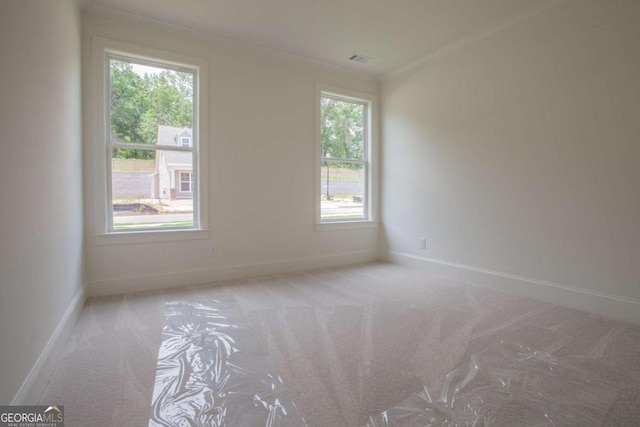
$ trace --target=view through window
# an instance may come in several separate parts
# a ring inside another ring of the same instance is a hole
[[[195,227],[194,208],[194,198],[197,181],[193,166],[196,146],[193,130],[195,71],[178,69],[158,63],[141,62],[130,58],[114,56],[109,58],[110,87],[108,103],[110,122],[109,151],[111,231],[120,231],[183,228]]]
[[[321,199],[321,222],[327,222],[358,220],[367,219],[367,137],[367,104],[363,102],[350,101],[324,94],[321,97],[321,127],[320,131],[321,141],[321,163],[320,167]]]

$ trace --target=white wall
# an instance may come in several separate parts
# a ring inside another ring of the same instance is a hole
[[[72,303],[82,290],[82,216],[80,56],[80,19],[75,3],[71,1],[40,2],[36,1],[5,0],[0,3],[0,55],[2,59],[0,79],[0,139],[2,143],[0,180],[0,404],[8,404],[15,398],[42,353],[48,353],[49,340]]]
[[[462,278],[474,278],[468,271],[525,281],[528,294],[553,301],[559,288],[567,290],[558,301],[570,305],[572,296],[589,296],[635,304],[635,320],[640,320],[640,93],[640,2],[633,0],[582,0],[565,2],[534,17],[445,54],[426,59],[420,66],[392,75],[382,83],[383,124],[382,213],[384,224],[382,243],[393,259],[419,258]],[[427,237],[427,249],[418,250],[418,240]]]
[[[87,277],[92,293],[107,293],[161,286],[176,286],[247,274],[260,274],[326,264],[377,259],[377,229],[337,231],[314,231],[314,89],[317,82],[377,94],[377,81],[364,75],[336,68],[214,35],[138,18],[104,9],[93,8],[83,12],[83,44],[85,63],[85,85],[90,84],[89,62],[92,36],[99,36],[203,58],[209,62],[209,118],[208,123],[209,189],[211,238],[206,240],[118,245],[96,245],[92,236],[99,230],[93,223],[93,205],[86,203]],[[85,158],[85,179],[89,182],[94,179],[91,152]],[[91,121],[86,121],[85,135],[91,135]],[[210,247],[217,247],[217,256],[210,257]],[[86,98],[87,106],[93,100]]]

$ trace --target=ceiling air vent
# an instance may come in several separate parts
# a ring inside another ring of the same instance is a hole
[[[360,54],[355,53],[349,57],[349,60],[361,63],[368,63],[373,58]]]

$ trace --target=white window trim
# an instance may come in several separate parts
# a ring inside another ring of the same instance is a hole
[[[207,135],[208,99],[208,62],[203,59],[135,44],[97,37],[92,38],[92,68],[91,72],[92,90],[91,110],[92,124],[92,163],[93,198],[94,243],[99,244],[122,244],[209,238],[208,210]],[[108,87],[109,67],[108,54],[117,55],[195,70],[197,77],[194,82],[194,108],[193,133],[196,143],[193,153],[193,172],[198,177],[194,197],[194,227],[186,229],[115,231],[110,231],[110,215],[108,211],[110,192],[108,185],[108,130],[109,111],[105,108],[108,97]]]
[[[379,178],[378,117],[377,97],[373,94],[322,84],[316,84],[315,97],[315,189],[314,193],[315,215],[315,231],[330,231],[348,229],[374,228],[378,226],[378,198]],[[367,157],[365,182],[366,190],[365,198],[366,202],[365,211],[367,219],[340,221],[321,221],[321,181],[320,172],[322,158],[321,153],[322,146],[321,133],[321,98],[326,95],[339,99],[367,104],[367,131],[368,139],[364,152]]]

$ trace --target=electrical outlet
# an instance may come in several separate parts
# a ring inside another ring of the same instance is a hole
[[[426,239],[425,237],[421,237],[419,241],[419,245],[420,249],[426,249]]]
[[[216,257],[217,251],[215,245],[214,247],[213,245],[210,249],[210,256],[214,257],[215,255]]]

